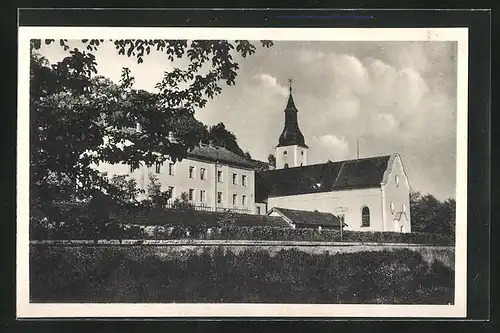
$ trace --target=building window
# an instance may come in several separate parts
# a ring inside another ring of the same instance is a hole
[[[247,180],[246,175],[242,175],[242,185],[245,186],[247,185]]]
[[[399,178],[397,174],[395,177],[395,182],[397,188],[399,185]]]
[[[194,200],[194,189],[189,189],[189,200],[192,201]]]
[[[193,178],[194,176],[194,166],[189,166],[189,178]]]
[[[218,192],[217,195],[217,203],[220,203],[218,204],[222,203],[222,198],[223,200],[222,196],[222,192]]]
[[[158,162],[160,161],[156,162],[155,169],[155,171],[157,174],[160,173],[162,164],[162,162]]]
[[[170,176],[174,175],[174,163],[169,163],[169,174]]]
[[[235,205],[237,204],[237,194],[233,194],[232,200],[232,204]]]
[[[257,206],[257,215],[261,215],[261,207],[259,206]]]
[[[200,201],[202,202],[206,202],[206,190],[200,190]]]
[[[236,185],[237,185],[237,174],[235,173],[233,173],[233,184]]]
[[[205,175],[206,171],[205,168],[200,168],[200,178],[201,180],[205,180]]]
[[[394,201],[393,203],[391,200],[390,205],[391,214],[392,213],[394,213],[395,209]]]
[[[365,205],[362,209],[362,227],[369,227],[370,225],[370,212],[368,207],[366,206]]]
[[[168,193],[169,199],[173,198],[174,194],[174,187],[170,186],[168,188]]]
[[[289,167],[288,163],[285,163],[284,166],[284,168],[288,168]]]
[[[287,151],[285,151],[284,150],[283,155],[287,155]]]
[[[301,153],[302,157],[304,154],[304,152],[302,150]]]
[[[247,205],[246,195],[242,195],[242,205],[245,206]]]
[[[218,172],[217,170],[217,178],[218,182],[222,183],[223,181],[223,172],[219,170]]]

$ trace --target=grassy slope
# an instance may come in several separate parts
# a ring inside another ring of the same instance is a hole
[[[77,248],[31,247],[30,252],[31,297],[33,302],[224,302],[323,303],[350,303],[447,304],[453,302],[453,290],[454,272],[439,262],[429,263],[418,253],[405,249],[390,251],[325,254],[311,254],[295,250],[282,250],[272,257],[265,251],[245,250],[237,254],[220,250],[214,252],[188,253],[181,256],[156,256],[153,248]]]

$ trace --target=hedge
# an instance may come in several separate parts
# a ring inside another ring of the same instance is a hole
[[[447,235],[420,233],[368,232],[344,231],[341,238],[340,231],[325,229],[321,230],[300,228],[295,229],[264,226],[247,227],[228,225],[215,228],[208,228],[204,225],[188,227],[178,225],[166,226],[141,226],[121,225],[117,223],[102,224],[98,229],[94,225],[86,226],[82,223],[67,223],[55,225],[51,225],[45,220],[31,220],[30,239],[38,240],[47,239],[177,239],[245,240],[255,240],[326,241],[393,243],[440,245],[454,245],[454,237]]]
[[[396,304],[453,304],[454,272],[436,260],[429,265],[419,253],[405,249],[389,251],[326,254],[310,254],[294,249],[280,251],[272,257],[265,251],[245,250],[237,254],[219,249],[212,252],[188,252],[180,256],[158,256],[149,248],[78,248],[31,247],[30,252],[30,290],[32,302],[165,302],[248,303],[254,302],[289,303],[373,303]]]

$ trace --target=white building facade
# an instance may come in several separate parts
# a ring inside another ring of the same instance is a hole
[[[170,192],[171,202],[180,197],[182,193],[186,193],[190,202],[198,209],[212,211],[231,210],[235,212],[249,214],[257,214],[258,210],[255,204],[254,190],[255,186],[255,173],[253,164],[244,158],[231,152],[225,148],[202,144],[188,153],[188,157],[174,163],[168,160],[149,167],[142,165],[137,168],[124,164],[111,164],[101,163],[98,168],[99,171],[107,173],[109,178],[115,175],[127,175],[136,180],[138,188],[146,192],[139,199],[147,197],[147,190],[150,183],[151,175],[155,177],[161,185],[161,190]]]

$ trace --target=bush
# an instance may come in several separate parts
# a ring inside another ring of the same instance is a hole
[[[32,301],[37,302],[207,302],[317,303],[378,303],[401,304],[453,304],[454,272],[437,261],[429,265],[419,253],[405,249],[390,251],[324,254],[310,254],[295,249],[281,250],[274,256],[263,250],[245,250],[237,254],[219,248],[212,252],[205,250],[200,253],[192,251],[182,256],[157,256],[147,248],[138,249],[110,248],[63,248],[38,246],[30,248],[30,289]]]
[[[425,244],[440,245],[454,245],[454,240],[453,236],[421,233],[370,232],[344,231],[341,240],[340,231],[325,229],[320,232],[316,229],[297,229],[263,226],[245,227],[227,223],[208,232],[209,227],[203,223],[191,226],[171,225],[154,226],[152,234],[145,234],[144,227],[121,225],[115,222],[101,223],[97,226],[90,221],[81,219],[72,223],[49,223],[46,219],[32,218],[30,224],[31,239],[119,239],[123,238],[136,239],[202,239],[227,240],[311,241],[322,242],[326,241],[335,242],[342,241],[346,242],[379,243]]]
[[[160,239],[206,239],[229,240],[265,240],[288,241],[331,241],[389,243],[448,245],[454,245],[454,235],[444,235],[424,233],[368,232],[344,231],[341,239],[339,230],[324,229],[320,232],[316,229],[299,228],[295,229],[266,226],[241,226],[237,224],[236,214],[231,212],[224,213],[217,222],[218,226],[209,233],[207,224],[203,223],[196,225],[185,226],[181,225],[169,225],[155,226],[152,234],[146,235],[144,227],[123,225],[110,216],[109,208],[106,203],[95,200],[88,210],[86,206],[72,208],[68,210],[60,210],[52,214],[53,218],[37,217],[30,218],[30,239],[141,239],[145,238]]]

